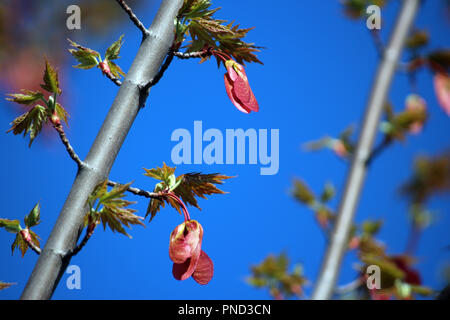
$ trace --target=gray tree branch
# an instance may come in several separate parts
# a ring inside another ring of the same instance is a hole
[[[22,294],[21,299],[50,299],[59,281],[70,261],[71,256],[67,254],[73,250],[82,230],[84,216],[87,211],[86,201],[93,190],[100,182],[106,180],[118,153],[139,111],[143,105],[148,95],[148,90],[142,90],[157,74],[174,40],[174,21],[184,0],[163,0],[154,20],[147,32],[129,71],[123,82],[100,130],[84,162],[84,166],[79,169],[72,187],[53,229]]]

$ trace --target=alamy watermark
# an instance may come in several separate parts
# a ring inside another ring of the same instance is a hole
[[[81,28],[81,10],[79,6],[77,5],[69,5],[66,10],[66,12],[69,16],[66,21],[66,25],[69,30],[73,30],[75,29],[80,30]]]
[[[188,129],[180,128],[173,131],[171,137],[171,141],[179,142],[172,148],[171,155],[171,159],[174,164],[225,164],[229,165],[236,164],[250,164],[252,165],[261,164],[260,175],[274,175],[278,173],[279,167],[279,129],[270,129],[270,153],[268,143],[269,129],[261,129],[257,130],[252,128],[248,129],[226,129],[224,134],[220,129],[210,128],[203,132],[203,125],[202,121],[194,121],[193,134]],[[203,142],[209,142],[204,147]]]
[[[380,30],[381,28],[381,9],[379,6],[375,5],[371,5],[367,7],[366,12],[368,16],[366,23],[367,28],[371,30],[375,29]]]
[[[70,290],[75,290],[73,289],[81,290],[81,270],[79,266],[77,265],[71,265],[67,268],[66,273],[70,274],[66,281],[66,287]]]

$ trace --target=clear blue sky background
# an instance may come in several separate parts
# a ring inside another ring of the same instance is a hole
[[[139,115],[119,154],[110,176],[113,180],[125,182],[134,180],[137,187],[153,189],[155,181],[142,175],[144,169],[171,163],[170,156],[174,143],[169,140],[174,129],[185,128],[192,131],[194,120],[202,120],[204,129],[250,128],[280,130],[280,168],[277,175],[263,177],[259,173],[260,165],[180,165],[175,173],[198,171],[207,173],[218,172],[237,177],[226,182],[222,188],[230,193],[199,201],[203,210],[190,209],[192,218],[199,220],[204,229],[203,248],[214,261],[215,271],[213,280],[206,286],[200,286],[191,279],[180,282],[171,277],[172,264],[168,255],[169,236],[174,227],[183,221],[174,209],[164,209],[146,228],[136,227],[131,230],[132,240],[99,227],[86,247],[70,262],[82,268],[82,290],[67,290],[65,274],[54,295],[54,299],[268,299],[268,292],[248,286],[245,282],[251,265],[261,262],[269,253],[286,251],[295,263],[302,262],[306,276],[314,283],[324,253],[325,242],[311,212],[293,199],[289,193],[294,177],[301,177],[318,193],[326,181],[333,181],[341,192],[348,166],[330,152],[310,153],[302,151],[301,144],[327,134],[335,135],[350,124],[361,120],[378,61],[375,50],[364,21],[351,21],[344,17],[338,1],[286,1],[283,5],[270,1],[242,1],[214,1],[215,6],[223,6],[217,17],[240,22],[243,27],[255,26],[248,40],[267,48],[258,55],[265,65],[250,64],[247,73],[260,106],[260,112],[246,115],[238,111],[227,98],[223,82],[223,66],[219,71],[214,61],[199,65],[197,61],[174,61],[161,82],[152,90],[146,106]],[[42,223],[34,229],[45,242],[69,191],[76,172],[75,164],[68,158],[62,145],[39,137],[30,150],[22,137],[2,133],[0,139],[3,155],[0,159],[2,217],[21,219],[40,200]],[[369,218],[383,219],[385,223],[379,237],[388,245],[388,253],[402,253],[408,236],[407,203],[398,194],[398,186],[410,176],[414,157],[417,153],[434,155],[449,147],[450,120],[438,106],[434,93],[430,73],[424,70],[418,77],[420,92],[429,104],[430,120],[422,135],[410,138],[403,144],[397,144],[377,159],[370,170],[357,214],[357,222]],[[117,88],[96,70],[85,71],[70,68],[74,61],[69,59],[70,64],[60,67],[61,78],[68,85],[64,93],[67,108],[72,112],[67,134],[81,157],[85,157],[117,92]],[[450,244],[450,203],[447,196],[432,198],[428,206],[439,212],[437,221],[424,234],[417,253],[420,259],[418,265],[425,284],[438,289],[443,285],[440,272],[450,254],[442,248]],[[19,297],[37,259],[32,251],[22,259],[18,251],[11,257],[12,234],[0,231],[0,280],[18,284],[0,293],[0,299],[15,299]],[[443,10],[443,1],[425,1],[416,24],[431,31],[431,48],[449,46],[449,25]],[[124,32],[125,42],[119,63],[127,71],[140,43],[140,33],[127,20],[124,24],[112,26],[108,37],[90,40],[85,44],[102,52]],[[395,78],[390,96],[397,110],[403,109],[405,96],[410,92],[406,76],[399,73]],[[399,7],[399,1],[393,1],[383,12],[383,36],[386,40]],[[354,255],[347,254],[338,283],[343,284],[355,279]],[[16,113],[4,100],[0,109],[0,131],[5,132]],[[159,2],[148,1],[148,5],[137,12],[148,25]],[[134,207],[144,216],[148,201],[129,195],[128,199],[140,201]],[[82,28],[83,37],[89,36],[89,30]],[[1,96],[11,91],[1,87]],[[332,205],[336,206],[340,193]]]

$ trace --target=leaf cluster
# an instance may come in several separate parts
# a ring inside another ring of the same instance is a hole
[[[257,288],[268,288],[271,295],[277,299],[289,298],[294,296],[301,297],[303,291],[302,287],[307,284],[307,280],[303,275],[303,270],[301,265],[299,264],[294,267],[292,272],[289,271],[289,259],[285,252],[278,255],[279,256],[270,255],[258,265],[252,266],[251,271],[252,275],[247,278],[247,282],[251,285]]]
[[[177,42],[181,43],[188,34],[191,38],[191,42],[187,45],[187,52],[194,52],[199,51],[205,48],[212,48],[234,57],[237,62],[241,64],[245,62],[254,62],[261,63],[255,53],[260,51],[261,47],[256,46],[254,43],[248,43],[243,40],[252,28],[240,29],[239,24],[229,23],[225,20],[216,19],[212,16],[221,8],[211,9],[211,0],[185,0],[183,5],[178,15],[176,31],[177,33]],[[221,61],[217,58],[218,66]]]
[[[108,191],[107,180],[97,186],[91,195],[88,200],[89,211],[85,215],[84,223],[85,227],[93,224],[95,225],[101,222],[105,230],[107,226],[114,232],[118,232],[130,238],[132,237],[126,232],[125,227],[130,227],[130,225],[140,225],[145,226],[142,221],[144,218],[134,214],[136,210],[128,208],[128,206],[135,203],[125,200],[125,192],[131,184],[118,185]]]
[[[87,48],[76,43],[69,39],[68,40],[70,44],[74,49],[70,49],[68,50],[71,54],[80,64],[73,66],[74,68],[85,69],[85,70],[94,68],[95,67],[100,67],[100,63],[102,62],[107,64],[112,75],[119,79],[123,76],[125,76],[125,74],[122,70],[113,60],[117,60],[119,58],[120,51],[123,44],[123,35],[121,35],[118,40],[117,40],[108,47],[105,53],[105,58],[102,60],[100,53],[94,50]]]
[[[28,249],[29,245],[24,236],[28,235],[35,246],[40,247],[39,238],[35,232],[30,229],[40,223],[40,207],[38,202],[29,213],[29,214],[24,217],[25,228],[22,228],[19,220],[0,219],[0,228],[4,228],[8,232],[16,234],[15,239],[11,247],[13,253],[17,247],[21,252],[23,257]]]
[[[30,138],[29,147],[37,136],[41,131],[44,124],[54,120],[55,119],[62,119],[67,125],[69,115],[65,109],[58,103],[56,101],[57,96],[61,94],[61,90],[59,84],[57,71],[45,60],[45,69],[43,79],[44,83],[40,86],[51,94],[46,100],[44,93],[37,91],[22,89],[21,93],[9,94],[6,100],[20,104],[29,106],[33,106],[26,112],[15,119],[10,123],[11,127],[7,132],[13,132],[14,135],[23,134],[24,138],[28,133]],[[43,104],[43,105],[36,103],[40,100]]]
[[[151,199],[148,207],[146,216],[150,215],[150,221],[154,218],[158,211],[167,203],[176,209],[181,215],[181,209],[179,204],[170,197],[164,197],[164,191],[171,191],[181,198],[184,203],[195,207],[201,209],[196,198],[201,198],[206,199],[208,195],[217,194],[224,194],[225,192],[219,189],[217,186],[223,184],[224,180],[232,178],[228,176],[215,173],[210,174],[194,173],[188,173],[180,175],[177,178],[174,173],[176,168],[167,166],[164,162],[163,167],[158,167],[154,169],[143,169],[147,172],[144,175],[161,181],[154,187],[154,192],[160,192],[163,196],[159,199]]]

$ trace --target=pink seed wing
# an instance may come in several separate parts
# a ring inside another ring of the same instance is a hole
[[[194,252],[191,257],[184,262],[180,264],[176,263],[173,264],[173,268],[172,272],[175,279],[180,280],[185,280],[189,278],[194,272],[198,264],[201,253],[202,252],[201,247],[201,241],[200,241]]]
[[[245,107],[235,96],[233,92],[233,83],[228,74],[225,74],[224,76],[226,92],[227,92],[229,98],[239,111],[240,111],[244,113],[250,113],[250,110]]]
[[[209,283],[213,276],[214,270],[213,262],[212,261],[206,253],[202,250],[201,253],[197,266],[193,274],[192,275],[193,279],[198,283],[202,285],[207,285],[205,284]]]
[[[243,78],[239,77],[234,81],[233,89],[235,90],[233,90],[237,98],[245,105],[250,102],[251,96],[251,90],[248,81],[245,81]]]
[[[434,78],[434,86],[437,98],[440,105],[443,110],[450,116],[450,77],[445,74],[439,73],[437,73]]]
[[[237,73],[233,68],[232,65],[228,65],[227,67],[227,71],[230,78],[233,83],[237,78],[239,78],[239,77]]]

